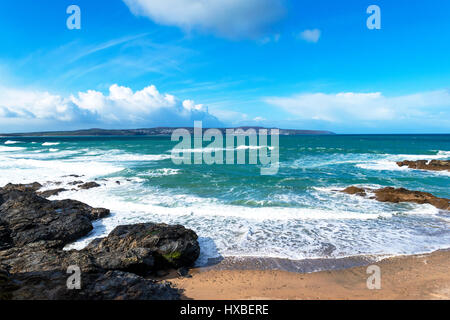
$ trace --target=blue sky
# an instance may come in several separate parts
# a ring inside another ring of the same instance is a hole
[[[328,130],[340,133],[450,133],[450,2],[439,0],[377,0],[315,1],[273,0],[97,0],[17,0],[0,3],[0,132],[73,129],[96,127],[109,128],[125,128],[193,125],[193,120],[203,120],[206,126],[262,125],[286,128]],[[81,10],[81,30],[69,30],[66,25],[68,5],[77,4]],[[369,30],[366,25],[368,6],[374,4],[381,8],[381,30]]]

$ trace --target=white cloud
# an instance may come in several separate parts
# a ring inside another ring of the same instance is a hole
[[[131,127],[144,126],[191,126],[194,120],[201,120],[216,126],[219,122],[214,116],[210,115],[205,107],[190,100],[180,101],[172,95],[160,93],[155,86],[149,86],[134,93],[132,89],[115,84],[110,87],[108,95],[91,89],[68,97],[63,97],[45,92],[14,89],[0,87],[0,120],[5,120],[13,118],[17,120],[36,120],[50,122],[55,124],[68,123],[84,123],[95,124],[99,126]],[[21,132],[25,128],[16,128]]]
[[[301,94],[290,97],[276,97],[266,98],[265,101],[270,104],[280,108],[301,119],[318,120],[351,124],[354,120],[369,121],[404,121],[448,117],[450,109],[450,94],[449,90],[439,90],[394,97],[386,97],[381,92],[373,93],[356,93],[350,92],[346,93],[330,94],[321,93]]]
[[[308,42],[317,43],[319,40],[321,35],[321,31],[318,29],[314,29],[312,30],[306,30],[302,32],[299,34],[299,38]]]
[[[280,19],[284,12],[283,0],[228,0],[224,1],[212,0],[123,0],[134,14],[148,17],[158,24],[181,27],[184,31],[197,30],[231,38],[236,38],[257,37],[263,32],[273,23]]]

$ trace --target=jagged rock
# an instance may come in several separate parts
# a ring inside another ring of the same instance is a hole
[[[13,241],[11,237],[11,231],[8,227],[7,224],[1,221],[0,222],[0,250],[4,250],[9,248],[13,246]]]
[[[86,215],[75,210],[70,206],[62,206],[38,196],[34,193],[18,191],[11,191],[1,195],[5,201],[0,207],[0,221],[10,229],[10,236],[16,246],[20,246],[29,243],[41,240],[61,240],[65,243],[71,242],[89,233],[93,228],[90,220]]]
[[[133,258],[132,261],[136,261],[135,268],[142,271],[172,267],[176,268],[193,265],[200,253],[200,249],[195,232],[179,225],[173,226],[162,224],[145,223],[125,226],[120,226],[114,229],[106,238],[93,240],[86,249],[94,255],[98,257],[107,257],[116,255],[131,254]]]
[[[93,208],[90,206],[79,201],[67,199],[65,200],[59,200],[51,202],[51,207],[60,212],[69,213],[80,213],[88,218],[92,221],[100,219],[105,217],[110,214],[110,210],[103,208]]]
[[[171,288],[168,283],[158,283],[152,280],[148,280],[134,274],[118,271],[114,271],[94,273],[81,273],[81,290],[67,289],[67,280],[70,275],[63,271],[57,270],[40,272],[24,273],[9,275],[6,279],[3,292],[4,299],[13,300],[171,300],[180,299],[180,293],[177,289]]]
[[[100,185],[98,183],[94,182],[90,182],[77,186],[81,189],[85,189],[84,190],[100,187]]]
[[[55,196],[62,192],[67,191],[68,190],[63,188],[57,188],[59,189],[48,190],[36,193],[40,196],[46,198],[48,198],[52,196]]]
[[[348,194],[355,195],[366,196],[366,192],[365,189],[353,186],[351,186],[341,191]]]
[[[5,191],[13,191],[34,192],[42,188],[42,185],[40,183],[36,182],[29,184],[12,184],[10,183],[6,185],[2,188],[4,192]]]
[[[397,165],[401,167],[406,166],[412,169],[428,170],[435,171],[450,171],[450,161],[448,160],[432,160],[430,161],[426,160],[422,160],[412,161],[404,160],[406,161],[397,162]]]
[[[374,190],[375,189],[352,187],[350,187],[342,191],[343,192],[351,194],[356,194],[361,196],[365,196],[367,192],[371,192],[375,194],[375,199],[381,202],[390,202],[392,203],[409,202],[421,204],[430,204],[434,206],[439,209],[446,210],[450,210],[450,199],[443,198],[439,198],[435,196],[430,193],[418,191],[413,191],[402,188],[397,189],[392,187],[388,187]]]
[[[94,208],[75,200],[50,201],[37,195],[38,185],[9,185],[5,188],[0,188],[0,299],[157,299],[180,299],[180,294],[167,283],[161,284],[142,278],[138,276],[169,268],[181,268],[191,266],[198,257],[200,250],[196,233],[181,226],[173,226],[151,223],[117,227],[108,237],[94,240],[88,247],[80,251],[74,250],[67,251],[61,250],[65,245],[87,234],[92,228],[91,220],[99,219],[109,214],[109,210],[101,208]],[[82,290],[67,290],[66,281],[69,275],[65,272],[69,266],[79,266],[82,272]]]

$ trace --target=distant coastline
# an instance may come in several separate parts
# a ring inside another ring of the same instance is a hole
[[[174,127],[157,127],[155,128],[129,129],[115,129],[117,130],[100,129],[96,128],[92,129],[67,131],[30,132],[28,133],[5,133],[0,134],[0,137],[47,137],[70,136],[170,136],[174,130],[179,129]],[[335,132],[316,130],[306,130],[284,129],[280,129],[280,135],[288,136],[297,135],[335,135]],[[219,128],[224,134],[227,129],[242,129],[244,130],[253,129],[257,130],[262,129],[274,129],[276,128],[252,127],[248,127]],[[193,133],[194,129],[193,127],[182,127]],[[207,130],[207,127],[202,130]]]

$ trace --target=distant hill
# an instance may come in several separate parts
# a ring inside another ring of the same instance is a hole
[[[0,134],[0,136],[7,137],[12,137],[41,136],[45,137],[58,136],[170,136],[174,130],[179,128],[165,127],[158,127],[156,128],[130,129],[115,130],[97,129],[93,129],[70,131],[54,131],[44,132],[22,133]],[[335,133],[327,131],[305,130],[284,129],[280,129],[280,135],[332,135]],[[253,127],[238,127],[234,128],[219,128],[225,134],[226,129],[242,129],[244,130],[253,129],[257,130],[262,129],[271,129],[273,128]],[[194,128],[190,127],[186,127],[182,129],[186,129],[193,134]],[[203,131],[208,130],[205,127]]]

